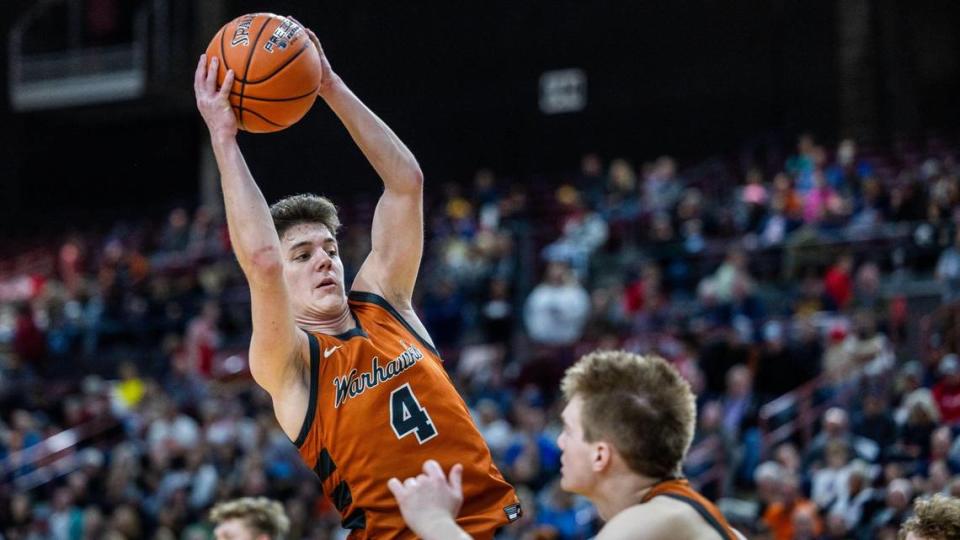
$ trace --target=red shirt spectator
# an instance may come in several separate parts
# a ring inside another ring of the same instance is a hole
[[[36,363],[43,359],[46,349],[45,339],[43,334],[34,321],[33,311],[29,304],[22,304],[18,310],[15,326],[13,341],[13,350],[22,360],[31,363]]]
[[[948,354],[941,361],[939,369],[942,378],[932,389],[933,396],[941,415],[941,419],[944,423],[951,424],[960,423],[960,363],[956,354]]]
[[[852,257],[848,255],[844,255],[829,269],[824,279],[824,283],[826,295],[830,298],[838,310],[844,309],[851,302],[853,295],[853,285],[851,276],[853,265]]]

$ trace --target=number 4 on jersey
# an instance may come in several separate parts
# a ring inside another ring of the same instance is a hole
[[[398,438],[402,438],[414,431],[419,444],[423,444],[437,435],[433,422],[425,408],[421,407],[410,387],[409,382],[391,392],[390,400],[390,415],[392,427]]]

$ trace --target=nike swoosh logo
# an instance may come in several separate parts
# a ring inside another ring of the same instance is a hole
[[[337,350],[343,347],[341,346],[333,346],[335,347],[327,348],[324,351],[324,358],[328,358]]]

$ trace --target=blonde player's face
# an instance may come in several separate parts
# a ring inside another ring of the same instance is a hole
[[[558,446],[562,450],[561,459],[561,487],[566,491],[588,496],[595,480],[592,466],[593,444],[584,440],[581,416],[583,402],[579,396],[575,396],[567,405],[562,413],[563,429],[557,440]]]
[[[239,517],[225,520],[216,527],[214,531],[214,536],[215,540],[259,540],[268,539],[267,535],[254,533]]]
[[[338,317],[346,307],[346,293],[344,283],[344,270],[336,239],[324,224],[306,223],[292,227],[285,232],[281,242],[284,264],[284,275],[295,316],[298,320],[306,319],[311,321]]]

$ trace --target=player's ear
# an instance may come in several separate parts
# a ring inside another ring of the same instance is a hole
[[[600,472],[606,469],[611,463],[613,450],[610,444],[602,441],[600,441],[593,444],[592,467],[595,472]]]

